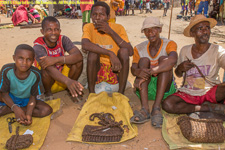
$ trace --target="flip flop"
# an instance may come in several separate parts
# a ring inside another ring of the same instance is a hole
[[[43,101],[53,100],[55,98],[52,96],[47,96],[44,94],[40,95],[39,96],[38,94],[37,99],[39,99]]]
[[[131,117],[130,122],[132,123],[141,124],[146,122],[150,120],[150,113],[144,108],[143,108],[139,111],[135,110],[134,112],[134,116]],[[147,114],[146,115],[142,114],[141,111],[143,111]],[[140,119],[138,121],[134,119],[136,118]]]
[[[161,127],[163,123],[163,117],[161,113],[160,114],[152,115],[151,116],[151,122],[152,126],[156,127],[157,128],[161,128]],[[157,110],[161,111],[161,109],[159,108],[153,108],[153,111]]]

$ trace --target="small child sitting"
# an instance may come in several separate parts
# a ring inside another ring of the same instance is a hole
[[[14,112],[17,122],[24,125],[28,125],[32,124],[32,116],[37,117],[44,117],[52,113],[52,109],[49,105],[42,101],[37,99],[36,97],[45,91],[42,85],[41,75],[40,71],[36,68],[32,66],[34,59],[35,54],[33,49],[30,45],[22,44],[16,47],[13,57],[14,63],[7,64],[2,67],[0,77],[0,116],[2,116]]]

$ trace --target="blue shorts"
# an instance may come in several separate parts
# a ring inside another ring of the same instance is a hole
[[[13,95],[10,93],[9,94],[9,95],[13,101],[15,105],[16,104],[20,106],[20,107],[24,107],[27,106],[28,103],[30,98],[18,98]],[[0,106],[5,106],[7,105],[3,102],[0,102]]]

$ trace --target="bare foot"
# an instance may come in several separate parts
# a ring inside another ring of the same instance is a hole
[[[189,117],[196,119],[219,119],[225,121],[225,115],[215,113],[211,112],[196,112],[194,113],[188,114]]]
[[[209,108],[210,112],[211,112],[219,114],[225,115],[225,105],[223,104],[216,104],[208,102],[204,102],[203,105],[207,105]]]
[[[0,116],[1,116],[11,113],[13,111],[7,106],[0,106]]]

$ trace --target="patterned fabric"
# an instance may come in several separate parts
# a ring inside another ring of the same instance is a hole
[[[64,56],[64,53],[65,51],[62,44],[62,37],[64,36],[60,35],[57,41],[57,43],[55,47],[53,48],[49,48],[46,44],[44,40],[44,37],[40,37],[35,40],[34,42],[34,46],[36,45],[40,45],[44,47],[46,51],[48,56],[55,57]],[[63,68],[63,64],[56,64],[56,68],[61,71],[62,71]],[[40,70],[40,66],[36,60],[34,62],[35,67],[39,68]]]
[[[30,13],[35,17],[33,18],[38,18],[39,17],[40,19],[40,15],[38,11],[34,8],[33,7],[30,11]]]
[[[101,67],[99,71],[98,72],[97,76],[97,80],[96,84],[103,82],[106,82],[110,84],[117,84],[118,82],[118,78],[117,74],[113,73],[111,69],[111,66],[105,64],[101,64]]]

